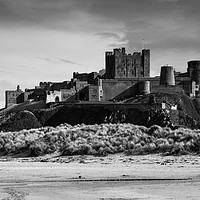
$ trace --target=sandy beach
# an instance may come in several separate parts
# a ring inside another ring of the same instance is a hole
[[[103,157],[85,156],[67,156],[69,157],[46,156],[34,158],[4,158],[0,159],[0,200],[30,200],[37,199],[41,200],[46,199],[97,199],[102,200],[115,199],[126,199],[130,200],[141,199],[200,199],[200,156],[167,156],[155,155],[133,156],[125,156],[121,154]]]

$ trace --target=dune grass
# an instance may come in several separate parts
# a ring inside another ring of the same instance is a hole
[[[88,155],[105,156],[109,154],[120,153],[122,152],[126,154],[133,155],[160,153],[167,155],[198,154],[200,153],[200,130],[194,130],[182,128],[172,130],[169,128],[163,128],[156,125],[147,128],[143,126],[138,126],[130,124],[111,124],[89,125],[84,125],[84,124],[73,126],[66,124],[62,124],[54,128],[52,127],[45,127],[36,129],[24,130],[17,132],[0,132],[0,151],[4,153],[4,155],[13,155],[28,151],[28,156],[37,156],[56,152],[61,152],[62,155]]]

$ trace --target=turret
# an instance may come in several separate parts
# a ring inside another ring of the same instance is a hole
[[[195,81],[197,85],[198,84],[199,86],[200,82],[200,60],[196,60],[192,61],[189,61],[188,64],[188,70],[187,68],[190,77],[191,79],[191,81]]]
[[[161,66],[160,81],[160,85],[164,85],[166,86],[171,85],[175,85],[175,83],[174,70],[172,66],[163,66],[162,68]]]
[[[195,82],[197,87],[200,88],[198,87],[200,84],[200,60],[192,60],[194,61],[189,61],[188,64],[188,69],[187,69],[189,76],[191,79],[191,81]],[[200,92],[198,88],[196,91],[196,97],[200,98],[198,97],[200,97]]]

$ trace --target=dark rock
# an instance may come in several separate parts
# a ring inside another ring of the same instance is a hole
[[[2,117],[1,116],[0,127],[0,131],[5,131],[3,132],[10,131],[18,131],[24,129],[29,129],[42,127],[42,126],[39,122],[35,116],[32,112],[28,111],[24,110],[26,111],[23,111],[15,113],[11,113]]]

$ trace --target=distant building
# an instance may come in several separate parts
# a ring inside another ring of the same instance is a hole
[[[94,101],[99,102],[97,101],[102,101],[103,97],[103,92],[102,83],[102,79],[98,79],[98,84],[96,85],[90,85],[88,86],[89,90],[89,99],[87,100],[91,101]]]
[[[5,91],[5,104],[6,102],[5,107],[7,108],[16,104],[20,103],[24,101],[23,95],[23,91],[20,89],[19,85],[18,85],[16,90],[9,90]]]
[[[42,101],[41,100],[45,101],[46,99],[46,93],[45,89],[39,88],[41,87],[37,87],[34,89],[26,89],[24,93],[24,98],[25,102],[27,100]]]

